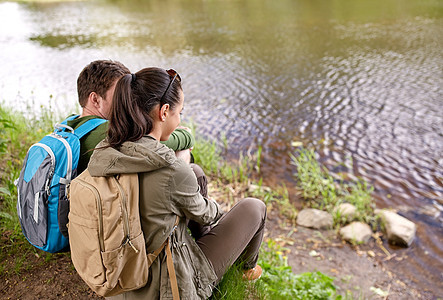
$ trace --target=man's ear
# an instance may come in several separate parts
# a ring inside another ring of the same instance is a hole
[[[93,107],[98,108],[100,107],[99,95],[97,93],[93,92],[91,92],[88,97],[88,101]]]

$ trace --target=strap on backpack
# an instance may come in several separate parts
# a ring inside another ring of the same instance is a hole
[[[69,117],[60,124],[62,124],[66,125],[68,120],[69,121],[70,121],[75,119],[81,115],[73,115]]]
[[[176,221],[174,225],[173,229],[171,233],[165,241],[158,249],[151,253],[147,254],[148,260],[148,267],[150,267],[155,260],[165,247],[167,262],[167,267],[171,284],[172,292],[174,300],[178,300],[180,299],[177,280],[172,258],[172,253],[170,247],[170,241],[172,234],[177,227],[179,222],[179,218],[180,217],[176,216]]]
[[[74,132],[75,134],[79,139],[83,137],[83,136],[91,131],[100,125],[108,121],[104,119],[97,118],[95,119],[91,119],[87,121],[76,129],[75,130]]]
[[[95,119],[90,119],[76,129],[75,129],[73,133],[80,139],[85,135],[100,125],[106,122],[107,122],[107,120],[99,118],[93,118]],[[74,115],[69,117],[59,124],[56,124],[55,128],[60,127],[70,129],[72,130],[71,127],[67,126],[67,122],[75,119],[79,117],[79,115]]]

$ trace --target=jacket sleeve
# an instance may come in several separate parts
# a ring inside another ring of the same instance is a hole
[[[181,128],[174,130],[167,141],[165,141],[161,142],[174,151],[179,151],[192,148],[194,146],[195,140],[192,134],[186,130],[184,129],[179,129]]]
[[[214,223],[222,216],[223,212],[217,202],[211,199],[205,198],[200,194],[199,189],[195,175],[191,168],[186,163],[179,161],[176,170],[175,174],[172,178],[170,193],[171,193],[171,198],[175,205],[172,206],[178,210],[173,212],[180,216],[183,216],[200,224],[207,225]]]

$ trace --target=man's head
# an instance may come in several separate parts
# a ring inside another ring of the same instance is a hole
[[[115,85],[118,79],[122,76],[130,73],[129,69],[119,62],[108,60],[98,60],[90,63],[82,70],[77,80],[77,88],[79,100],[79,103],[83,109],[82,116],[93,115],[97,115],[107,119],[109,115],[109,111],[111,106]]]

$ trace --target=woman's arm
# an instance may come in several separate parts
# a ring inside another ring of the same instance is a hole
[[[190,167],[183,162],[180,161],[172,180],[170,195],[174,205],[172,206],[177,208],[176,214],[180,215],[184,215],[189,219],[203,225],[209,225],[217,221],[222,215],[224,213],[216,201],[211,199],[205,198],[200,194],[197,180],[194,173]]]

